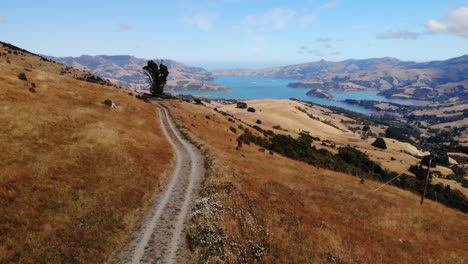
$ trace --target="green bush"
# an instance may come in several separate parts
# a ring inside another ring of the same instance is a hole
[[[254,108],[250,107],[246,110],[249,112],[255,112],[256,110]]]
[[[386,143],[384,139],[382,138],[376,138],[376,139],[372,144],[372,146],[382,149],[387,149]]]
[[[244,102],[238,102],[236,107],[242,109],[243,109],[247,108],[247,104]]]
[[[27,77],[26,77],[25,73],[20,73],[18,76],[18,77],[20,80],[27,81]]]

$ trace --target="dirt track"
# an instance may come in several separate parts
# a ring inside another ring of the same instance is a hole
[[[147,219],[142,226],[140,230],[135,233],[133,240],[120,255],[118,263],[176,263],[188,261],[188,251],[186,247],[184,229],[193,200],[193,196],[200,183],[203,174],[202,157],[199,151],[182,137],[176,127],[166,108],[159,103],[155,102],[159,107],[161,126],[164,134],[174,148],[176,155],[176,161],[172,176],[169,181]]]

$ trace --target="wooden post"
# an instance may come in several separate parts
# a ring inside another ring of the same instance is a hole
[[[429,180],[430,170],[432,159],[433,156],[431,152],[429,162],[428,164],[427,175],[424,188],[423,193],[422,195],[420,204],[422,205],[425,197],[428,183]]]

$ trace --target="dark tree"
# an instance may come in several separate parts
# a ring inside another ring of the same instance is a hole
[[[238,102],[236,107],[242,109],[243,109],[247,108],[247,104],[244,102]]]
[[[386,143],[384,139],[382,138],[376,138],[376,139],[372,144],[372,146],[382,149],[387,149]]]
[[[159,65],[152,60],[151,60],[149,61],[148,61],[147,65],[143,67],[143,71],[147,78],[150,86],[150,92],[154,95],[159,95],[163,93],[164,86],[166,85],[167,79],[167,78],[169,74],[168,67],[161,63],[160,65]]]

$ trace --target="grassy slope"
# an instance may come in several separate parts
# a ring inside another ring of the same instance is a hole
[[[137,220],[138,211],[150,201],[157,186],[163,180],[173,158],[171,147],[162,135],[154,106],[128,95],[127,91],[71,79],[83,73],[71,69],[69,73],[59,75],[64,66],[40,60],[37,56],[22,53],[18,55],[8,54],[0,57],[0,263],[103,263],[109,255],[123,240]],[[106,98],[117,102],[118,108],[112,109],[101,104]],[[18,78],[18,73],[25,73],[28,80],[24,81]],[[32,93],[27,89],[36,84],[36,93]]]
[[[202,195],[203,199],[198,204],[190,231],[191,246],[195,252],[194,262],[199,263],[222,261],[229,263],[245,263],[260,259],[264,263],[466,263],[468,256],[466,245],[468,241],[465,231],[468,227],[468,219],[465,214],[428,200],[420,207],[419,197],[412,193],[388,186],[375,193],[370,192],[382,183],[368,181],[364,184],[359,184],[359,179],[348,175],[317,168],[279,156],[262,152],[255,146],[243,146],[240,151],[235,151],[237,134],[228,130],[231,125],[236,128],[240,123],[227,122],[228,117],[220,115],[205,107],[185,103],[173,104],[173,114],[192,132],[194,139],[203,144],[213,159],[210,176],[205,180]]]

